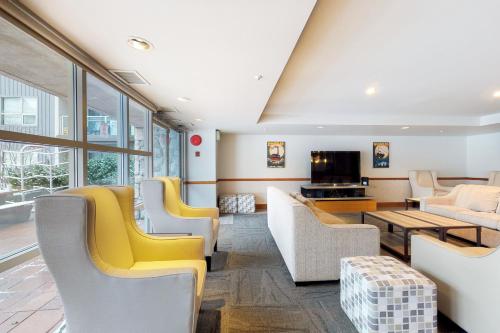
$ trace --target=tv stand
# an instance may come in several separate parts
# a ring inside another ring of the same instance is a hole
[[[366,196],[365,191],[367,187],[360,184],[313,184],[301,186],[301,194],[307,198],[313,199],[316,207],[328,212],[358,212],[377,211],[377,203],[374,197]]]

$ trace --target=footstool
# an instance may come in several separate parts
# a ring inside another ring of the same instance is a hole
[[[255,195],[251,193],[241,193],[237,195],[237,197],[238,213],[242,214],[253,213],[255,212]]]
[[[234,214],[238,212],[238,208],[237,195],[235,194],[221,194],[219,198],[219,207],[220,213],[227,214]]]
[[[417,271],[393,258],[384,256],[361,256],[341,258],[341,307],[360,333],[384,332],[405,333],[437,333],[437,285]]]

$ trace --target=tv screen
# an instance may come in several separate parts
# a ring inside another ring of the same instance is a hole
[[[360,151],[311,151],[311,183],[360,183]]]

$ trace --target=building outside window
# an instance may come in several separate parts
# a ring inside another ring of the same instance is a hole
[[[2,126],[3,125],[12,125],[37,126],[38,102],[36,97],[1,97],[0,116]]]

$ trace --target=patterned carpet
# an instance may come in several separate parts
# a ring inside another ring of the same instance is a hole
[[[220,251],[213,256],[213,271],[208,274],[203,302],[198,321],[198,332],[357,332],[340,307],[340,282],[319,283],[301,287],[295,286],[270,233],[267,228],[266,213],[246,215],[234,215],[233,224],[221,225],[218,245]],[[439,317],[440,332],[463,332],[445,318]]]

